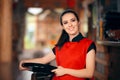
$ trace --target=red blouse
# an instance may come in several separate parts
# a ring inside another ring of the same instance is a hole
[[[61,49],[58,49],[58,47],[55,48],[56,57],[57,65],[60,66],[64,67],[65,68],[69,68],[78,70],[81,69],[85,68],[86,62],[86,54],[89,47],[93,41],[86,38],[83,38],[83,39],[77,42],[67,42],[63,45]],[[80,78],[76,77],[66,74],[67,75],[56,77],[58,76],[54,76],[53,80],[85,80],[85,78]]]

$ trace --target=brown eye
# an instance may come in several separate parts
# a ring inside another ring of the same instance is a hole
[[[77,20],[75,19],[70,20],[73,22],[74,22]]]
[[[63,24],[67,24],[67,22],[63,22]]]

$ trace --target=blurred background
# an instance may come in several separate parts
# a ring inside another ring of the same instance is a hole
[[[0,0],[0,80],[31,80],[31,76],[32,72],[28,71],[20,71],[18,68],[19,61],[23,59],[27,59],[39,57],[42,57],[47,54],[48,51],[53,48],[60,36],[62,28],[59,22],[59,17],[61,13],[62,12],[66,9],[73,9],[78,13],[80,20],[81,24],[80,25],[80,32],[86,37],[95,41],[96,47],[97,45],[96,58],[96,65],[95,72],[94,77],[95,75],[95,80],[120,80],[120,27],[120,0]],[[54,61],[50,64],[55,65]]]

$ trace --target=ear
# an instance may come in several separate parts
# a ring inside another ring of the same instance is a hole
[[[80,24],[81,24],[79,20],[78,25],[80,28]]]
[[[62,24],[62,29],[64,29],[64,26]]]
[[[78,24],[80,25],[81,22],[79,20]]]

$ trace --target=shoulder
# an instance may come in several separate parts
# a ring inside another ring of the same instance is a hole
[[[93,49],[96,51],[96,46],[94,41],[90,39],[86,38],[84,38],[79,42],[83,43],[81,44],[86,47],[87,51],[88,52]]]
[[[93,49],[96,51],[96,46],[94,41],[87,38],[85,40],[86,44],[88,47],[87,53],[88,52]]]
[[[93,44],[93,40],[91,40],[87,38],[83,38],[83,39],[79,41],[82,42],[87,45],[91,44],[92,42]]]

